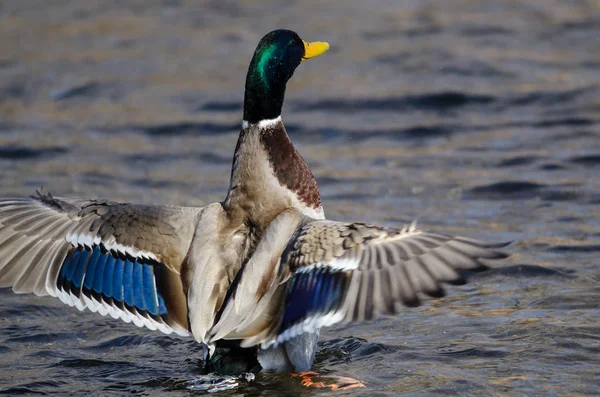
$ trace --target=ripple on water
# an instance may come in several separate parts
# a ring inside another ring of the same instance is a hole
[[[387,40],[402,37],[410,37],[414,38],[418,37],[434,35],[441,33],[442,29],[439,27],[434,25],[430,26],[426,26],[426,24],[421,24],[419,27],[403,29],[397,29],[393,28],[380,30],[363,32],[361,36],[368,41],[375,41]]]
[[[194,391],[204,391],[210,393],[221,392],[236,389],[242,383],[249,383],[254,381],[255,377],[254,373],[245,373],[239,376],[222,376],[214,374],[203,375],[192,380],[186,381],[186,389]]]
[[[160,163],[169,163],[174,161],[191,160],[196,161],[196,160],[209,165],[231,165],[231,156],[223,156],[212,152],[204,151],[200,152],[176,153],[178,154],[160,152],[152,153],[141,153],[123,156],[124,162],[129,163],[141,163],[146,166],[153,165]]]
[[[541,188],[545,187],[546,185],[538,183],[521,181],[502,181],[480,186],[473,187],[464,193],[468,198],[479,199],[514,199],[518,198],[523,199],[537,197]]]
[[[17,61],[16,60],[8,59],[0,59],[0,69],[7,69],[17,65]]]
[[[600,244],[578,244],[576,245],[554,245],[549,247],[548,249],[550,252],[567,253],[591,253],[600,252]]]
[[[152,338],[142,334],[133,334],[129,335],[125,335],[107,339],[98,342],[92,345],[87,346],[85,350],[102,352],[105,351],[109,351],[115,347],[139,346],[140,345],[149,342]]]
[[[600,307],[600,303],[597,299],[597,293],[590,293],[574,292],[575,296],[572,296],[564,294],[559,294],[546,297],[533,302],[528,306],[540,309],[569,310],[576,310],[597,309]]]
[[[132,364],[124,361],[116,361],[93,359],[66,359],[54,364],[54,366],[72,368],[89,368],[109,365],[110,366],[128,366]]]
[[[382,130],[376,130],[370,129],[365,132],[345,132],[344,135],[351,136],[354,140],[359,141],[376,138],[384,138],[404,141],[409,140],[424,140],[436,138],[448,138],[458,129],[449,125],[438,125],[436,126],[414,126],[400,129]]]
[[[6,337],[4,341],[9,343],[34,344],[42,344],[70,340],[74,337],[72,332],[49,332],[41,327],[20,327],[14,331],[19,332],[19,335]]]
[[[105,173],[93,171],[88,172],[84,172],[80,173],[80,180],[85,183],[93,185],[98,185],[108,187],[113,186],[123,180],[117,176]]]
[[[453,358],[502,358],[509,354],[505,351],[493,349],[487,349],[480,346],[472,346],[461,344],[453,344],[451,345],[443,345],[438,348],[438,354],[444,357]]]
[[[517,95],[504,101],[502,106],[512,108],[520,108],[524,106],[537,105],[541,106],[562,105],[575,101],[588,94],[594,93],[595,89],[591,88],[577,88],[577,89],[558,91],[536,91]]]
[[[34,395],[39,394],[43,395],[48,394],[44,390],[60,390],[64,387],[68,385],[68,382],[59,380],[53,380],[51,381],[42,381],[26,383],[5,388],[0,390],[0,394],[13,395]]]
[[[558,269],[545,267],[533,264],[517,264],[519,265],[501,266],[494,267],[491,271],[494,275],[499,275],[507,277],[523,278],[524,277],[557,277],[567,279],[573,279],[577,277],[574,270],[570,269]]]
[[[582,165],[588,167],[595,167],[600,166],[600,154],[592,154],[590,155],[586,155],[571,157],[569,160],[570,162],[578,165]]]
[[[539,169],[545,171],[559,171],[567,169],[563,165],[551,163],[547,163],[539,166]]]
[[[515,33],[513,30],[500,26],[489,25],[487,26],[481,26],[469,26],[459,29],[460,34],[468,37],[479,36],[495,36],[499,35],[503,36],[512,35]]]
[[[521,200],[538,198],[544,201],[551,202],[562,202],[567,201],[593,204],[598,198],[598,194],[586,190],[580,189],[579,184],[557,185],[553,186],[535,182],[517,181],[502,181],[484,185],[473,187],[464,191],[464,198],[468,199],[483,200]]]
[[[597,124],[595,120],[587,118],[578,118],[568,117],[566,118],[558,118],[549,120],[545,120],[528,124],[528,125],[540,128],[563,127],[563,126],[567,127],[590,126]]]
[[[36,360],[52,360],[53,362],[57,362],[63,359],[65,355],[64,351],[59,351],[51,349],[41,349],[28,354],[27,357]]]
[[[189,184],[184,182],[171,180],[172,179],[163,179],[161,180],[154,178],[147,177],[149,178],[137,178],[128,180],[130,185],[135,186],[148,188],[159,189],[182,189],[187,188]]]
[[[225,134],[234,132],[239,130],[240,126],[239,123],[231,124],[222,124],[210,122],[180,122],[182,123],[163,124],[157,125],[124,127],[123,129],[128,130],[138,131],[147,135],[155,137],[164,136],[211,136],[215,134]]]
[[[100,92],[101,84],[94,82],[83,84],[61,89],[54,90],[51,94],[52,99],[56,101],[66,100],[77,97],[93,97],[97,96]]]
[[[210,101],[202,105],[198,110],[210,112],[234,112],[239,113],[242,109],[242,103],[239,101]]]
[[[528,165],[533,164],[544,158],[537,156],[515,156],[505,159],[504,159],[497,163],[497,167],[512,167]]]
[[[484,95],[459,92],[443,92],[418,95],[410,95],[402,97],[373,98],[349,100],[343,98],[323,100],[314,102],[298,102],[294,110],[299,112],[306,111],[321,111],[345,113],[359,111],[371,111],[384,112],[417,109],[421,111],[441,111],[448,110],[469,105],[486,105],[495,101],[494,97],[490,95]]]
[[[62,147],[36,148],[21,146],[5,146],[0,148],[0,159],[13,160],[22,160],[45,159],[67,153],[70,151],[66,148]]]
[[[316,364],[320,366],[368,358],[374,355],[382,356],[402,350],[401,346],[388,345],[380,343],[373,343],[369,342],[365,339],[353,337],[345,337],[326,340],[319,344],[319,349],[316,355]]]

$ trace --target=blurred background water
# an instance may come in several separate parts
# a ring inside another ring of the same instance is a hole
[[[600,1],[441,1],[420,0],[328,1],[182,1],[172,0],[116,1],[1,0],[0,5],[0,189],[1,196],[28,195],[41,186],[58,196],[102,197],[123,201],[180,205],[201,205],[223,199],[228,185],[231,158],[239,130],[246,69],[258,39],[274,28],[290,28],[309,41],[330,41],[330,53],[302,64],[289,84],[284,114],[288,132],[318,179],[327,217],[339,220],[360,220],[398,226],[417,218],[423,228],[495,241],[514,240],[511,258],[492,271],[472,277],[469,285],[451,289],[448,297],[373,323],[331,328],[323,331],[315,368],[319,373],[360,378],[368,387],[345,393],[380,395],[599,395],[600,387]],[[200,348],[194,341],[166,336],[67,307],[52,299],[18,295],[0,290],[0,389],[2,393],[187,395],[190,381],[199,376]],[[223,395],[294,395],[308,392],[288,375],[258,374],[254,382],[245,382]]]

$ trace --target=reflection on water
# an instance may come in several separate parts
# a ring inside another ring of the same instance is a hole
[[[265,32],[278,27],[292,28],[309,40],[327,40],[333,45],[328,55],[302,65],[290,83],[284,117],[290,134],[319,181],[327,216],[338,220],[364,220],[397,226],[415,219],[427,228],[496,241],[514,240],[512,257],[493,271],[473,276],[469,285],[451,289],[449,296],[398,316],[360,325],[335,327],[324,331],[315,369],[324,375],[358,377],[367,387],[346,392],[361,395],[365,390],[390,395],[600,395],[598,300],[600,296],[600,83],[600,9],[597,1],[500,2],[463,0],[451,3],[378,0],[376,8],[362,1],[281,3],[277,2],[171,1],[122,2],[93,0],[85,2],[2,2],[0,6],[0,182],[2,196],[31,194],[40,185],[58,195],[108,198],[132,202],[200,205],[222,199],[228,184],[230,161],[238,131],[245,72],[255,44]],[[200,347],[192,340],[172,338],[62,306],[51,299],[15,295],[5,290],[0,292],[0,389],[5,393],[186,394],[207,389],[220,382],[233,388],[220,394],[270,395],[297,394],[307,391],[287,374],[258,374],[255,379],[201,377]]]

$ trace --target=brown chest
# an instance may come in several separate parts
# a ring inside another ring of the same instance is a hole
[[[270,127],[262,128],[251,126],[242,131],[234,156],[234,160],[230,190],[225,204],[230,210],[240,212],[260,229],[264,230],[277,215],[287,208],[294,208],[307,215],[317,218],[323,217],[318,186],[306,163],[294,148],[285,131],[283,124],[279,123]]]

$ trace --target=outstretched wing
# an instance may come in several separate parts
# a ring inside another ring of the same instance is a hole
[[[464,282],[461,272],[483,270],[487,268],[479,259],[498,259],[508,257],[505,253],[496,250],[509,244],[492,244],[468,238],[432,233],[419,230],[414,224],[400,229],[385,228],[361,223],[348,224],[329,221],[316,221],[303,224],[288,245],[282,256],[282,266],[289,266],[294,273],[287,292],[287,301],[276,338],[270,343],[280,343],[298,334],[342,322],[357,322],[374,319],[377,314],[392,315],[401,311],[403,306],[419,306],[421,295],[440,297],[444,295],[443,283],[459,284]]]
[[[203,209],[193,208],[123,204],[102,200],[79,200],[53,197],[49,194],[39,194],[31,198],[0,199],[0,287],[12,287],[16,293],[32,292],[38,295],[49,295],[60,298],[63,302],[82,310],[86,309],[167,333],[188,334],[186,297],[180,275],[181,266],[193,238],[197,214]]]
[[[243,339],[242,346],[261,344],[263,348],[280,344],[299,334],[342,322],[356,322],[373,319],[377,314],[392,315],[401,311],[404,306],[418,306],[422,295],[440,297],[444,294],[443,283],[462,283],[462,271],[473,271],[486,269],[479,259],[499,259],[508,256],[496,250],[508,244],[490,244],[468,238],[443,235],[421,231],[413,225],[400,229],[385,228],[361,223],[345,223],[307,218],[291,209],[279,215],[265,231],[252,256],[238,274],[212,332],[213,339]]]

